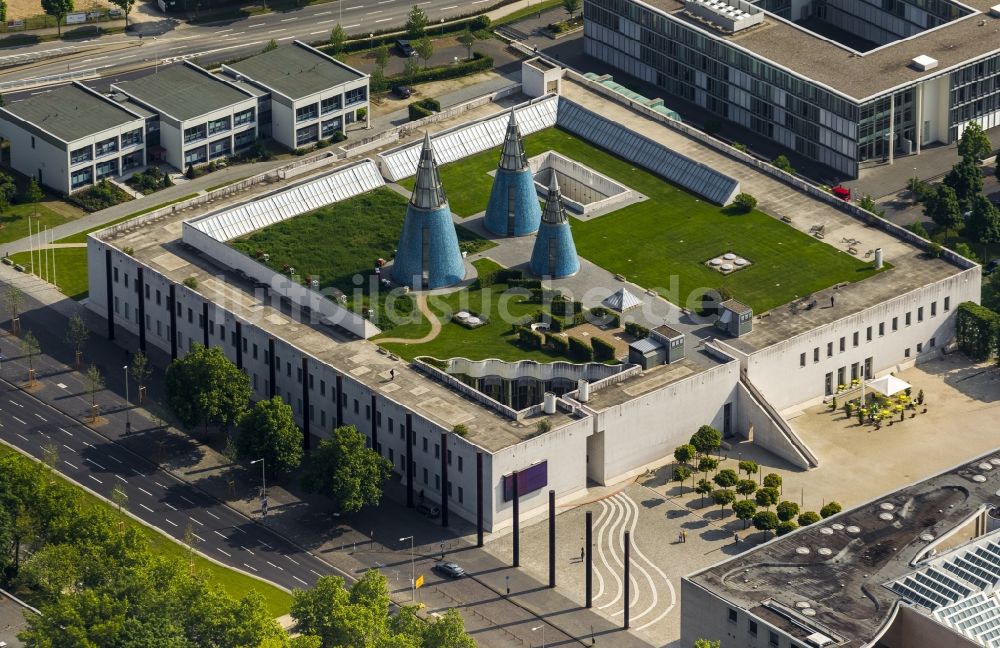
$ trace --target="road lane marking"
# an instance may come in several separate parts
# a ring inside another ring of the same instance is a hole
[[[179,497],[186,502],[192,505],[195,505],[195,503],[186,497],[182,495]]]
[[[277,39],[277,43],[278,42],[285,40],[295,39],[297,37],[295,36],[287,36],[289,37],[285,37]]]
[[[218,516],[213,513],[209,511],[205,511],[205,513],[209,515],[215,519],[217,520],[221,519]]]
[[[83,443],[89,447],[93,449],[96,449],[96,446],[88,442],[84,441]]]
[[[298,565],[300,564],[289,556],[286,555],[285,557],[291,562],[296,565]]]
[[[153,480],[156,485],[161,488],[166,488],[166,486],[155,480]]]
[[[10,403],[22,408],[24,407],[23,405],[16,402],[14,400],[8,399]]]
[[[177,512],[177,508],[166,502],[163,503],[172,510]]]
[[[214,533],[221,537],[225,539],[229,539],[226,536],[219,531],[217,530],[213,530]]]
[[[18,436],[22,439],[27,442],[30,442],[30,440],[26,437],[23,435],[19,433],[17,433],[17,437]]]
[[[241,550],[242,548],[245,552],[246,551],[252,555],[255,555],[253,551],[250,550],[246,547],[241,545]]]
[[[332,11],[322,11],[324,12],[319,12],[313,15],[319,17],[320,16],[332,14]]]
[[[358,24],[349,25],[345,26],[345,29],[348,29],[358,27],[360,26],[360,23],[356,23]]]
[[[150,492],[141,487],[138,487],[139,490],[147,495],[151,497],[153,497],[153,494]]]
[[[293,575],[293,578],[298,581],[304,585],[309,585],[305,581],[298,577]]]
[[[267,543],[263,541],[260,541],[260,544],[269,550],[273,550],[273,547],[271,546]]]
[[[17,417],[12,415],[12,418],[23,425],[27,425],[27,423],[23,420]]]
[[[125,483],[128,483],[126,479],[123,477],[117,474],[113,475],[118,479]]]
[[[190,516],[189,515],[189,519],[201,526],[204,526],[204,524],[198,520]]]
[[[89,462],[101,470],[106,470],[106,468],[98,463],[92,460],[92,459],[87,458],[83,460],[86,462]]]
[[[67,445],[66,444],[62,444],[66,449],[72,452],[75,452],[75,450]]]
[[[325,30],[321,30],[321,31],[312,32],[308,35],[315,35],[322,34],[326,34],[326,32]]]
[[[66,434],[71,437],[74,435],[70,432],[61,427],[58,428],[58,429]]]
[[[316,576],[321,577],[322,575],[310,568],[309,571],[316,575]]]
[[[98,483],[103,484],[103,482],[95,477],[91,475],[89,475],[87,476]]]
[[[235,527],[230,527],[232,528],[236,531],[237,531],[243,534],[247,534],[247,532],[239,528],[234,526]]]
[[[379,19],[375,20],[375,23],[378,23],[385,22],[393,19],[389,18],[385,18],[383,19]]]
[[[269,561],[265,561],[268,562],[266,563],[277,569],[281,571],[285,571],[283,570],[285,569]]]
[[[155,513],[155,511],[146,505],[141,503],[139,505],[151,513]]]
[[[123,463],[123,462],[112,455],[108,455],[109,458],[120,464]]]
[[[286,22],[295,21],[298,19],[294,17],[292,18],[281,19],[279,22],[283,23]]]
[[[41,415],[37,413],[33,414],[38,418],[44,422],[47,422],[47,419],[46,419]]]
[[[217,550],[227,556],[227,557],[231,557],[231,554],[230,554],[222,549],[221,548],[217,548]]]
[[[196,538],[201,542],[205,542],[204,538],[203,538],[192,532],[192,536]]]
[[[63,462],[68,465],[72,468],[76,470],[78,470],[78,468],[76,466],[65,460]]]
[[[132,469],[132,470],[137,476],[142,477],[144,476],[143,473],[142,473],[137,470],[133,468]]]
[[[250,565],[246,563],[243,563],[244,566],[254,571],[254,572],[258,572],[258,570]]]
[[[439,9],[442,11],[446,11],[457,8],[458,6],[456,5],[452,5],[454,6],[450,6]]]
[[[247,29],[257,28],[258,27],[262,27],[266,26],[265,24],[261,23],[257,24],[247,26]]]
[[[169,523],[176,528],[178,525],[169,519],[168,518],[164,518],[165,521]]]
[[[383,10],[377,10],[375,11],[367,12],[366,15],[375,15],[383,12],[381,11]]]

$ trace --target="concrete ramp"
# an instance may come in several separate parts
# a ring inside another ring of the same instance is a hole
[[[753,442],[799,467],[805,469],[818,467],[818,460],[809,448],[795,433],[789,425],[748,379],[745,370],[741,370],[740,382],[738,386],[738,407],[740,428],[748,431],[752,425],[754,431]]]

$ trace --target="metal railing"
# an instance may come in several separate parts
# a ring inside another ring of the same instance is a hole
[[[0,82],[0,91],[7,91],[19,89],[26,89],[78,79],[83,79],[97,77],[99,68],[89,68],[91,69],[79,70],[70,72],[27,79]]]

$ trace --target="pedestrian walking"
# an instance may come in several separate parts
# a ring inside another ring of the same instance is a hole
[[[393,368],[391,369],[390,370],[390,380],[393,381],[394,381],[395,375],[395,369]]]
[[[734,545],[738,545],[739,540],[738,533],[734,531],[733,538]]]
[[[686,543],[686,531],[682,531],[682,542],[685,543]]]
[[[834,307],[835,303],[835,296],[831,295],[830,300],[830,306],[831,308]]]
[[[584,547],[581,546],[580,551],[580,560],[583,561],[585,556],[585,552]]]

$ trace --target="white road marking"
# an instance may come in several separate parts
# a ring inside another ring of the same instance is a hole
[[[89,478],[97,482],[98,483],[103,484],[103,482],[95,477],[91,475],[88,475]]]
[[[216,515],[211,512],[206,510],[205,513],[210,516],[217,520],[221,519]]]
[[[312,569],[308,570],[317,576],[322,577],[320,576],[323,576],[314,570]]]
[[[117,474],[113,475],[118,479],[125,483],[128,483],[126,479],[123,477]]]
[[[273,547],[271,546],[267,543],[263,541],[261,541],[260,544],[269,550],[273,550]]]
[[[446,7],[440,9],[441,11],[445,11],[457,8],[457,5],[455,5]]]
[[[271,30],[271,33],[279,33],[287,30],[287,28],[280,28],[282,29],[277,29]]]
[[[16,402],[10,399],[8,399],[10,403],[22,408],[24,407],[23,405]]]
[[[385,18],[383,19],[378,19],[373,22],[377,23],[386,22],[393,19],[389,18]]]
[[[604,524],[606,523],[605,516],[609,510],[606,503],[602,499],[601,503],[601,512],[598,519],[597,535],[594,537],[600,538]],[[593,573],[597,577],[598,585],[596,594],[592,599],[596,601],[603,595],[605,587],[604,580],[600,570],[596,569],[593,569]]]
[[[162,488],[166,488],[166,486],[155,480],[154,479],[154,483],[159,487]]]
[[[200,526],[204,526],[204,524],[198,520],[190,516],[189,515],[189,519],[196,523]]]
[[[195,503],[186,497],[182,495],[179,497],[186,502],[192,505],[195,505]]]
[[[17,417],[12,415],[12,418],[16,421],[23,425],[27,425],[27,423],[23,420]]]
[[[231,557],[231,554],[230,554],[222,549],[221,548],[217,548],[217,550],[227,556],[227,557]]]
[[[84,441],[83,443],[89,447],[93,449],[96,449],[96,446],[88,442]]]
[[[252,555],[255,555],[253,551],[250,550],[244,546],[241,545],[241,550],[242,548],[245,552],[246,551]]]
[[[204,538],[203,538],[192,532],[192,536],[196,538],[201,542],[205,542]]]
[[[250,565],[246,563],[243,563],[244,566],[254,571],[254,572],[258,572],[258,570]]]
[[[78,469],[77,467],[69,462],[64,460],[64,463],[68,465],[75,470]]]
[[[305,581],[298,577],[293,575],[293,578],[298,581],[304,585],[309,585]]]
[[[72,452],[75,452],[75,450],[67,445],[66,444],[62,444],[66,449]]]
[[[300,564],[289,556],[286,555],[285,557],[291,562],[296,565],[298,565]]]
[[[349,25],[345,26],[345,29],[348,29],[361,26],[360,25],[360,23],[356,23],[358,24]]]
[[[33,414],[39,419],[43,421],[43,422],[47,422],[47,419],[46,419],[41,415],[37,413]]]
[[[334,13],[331,11],[322,11],[324,12],[319,12],[313,15],[318,17],[319,16],[328,15]]]
[[[212,531],[219,536],[225,539],[228,539],[225,535],[220,532],[216,530]]]
[[[153,497],[153,494],[150,492],[141,487],[138,487],[139,490],[147,495],[151,497]]]
[[[286,22],[295,21],[298,19],[294,17],[292,18],[281,19],[279,22],[283,23]]]
[[[381,11],[383,10],[377,10],[375,11],[367,12],[366,15],[375,15],[383,12]]]
[[[166,502],[163,503],[172,510],[177,512],[177,508]]]
[[[237,527],[230,527],[232,528],[236,531],[237,531],[243,534],[246,534],[247,532]]]
[[[139,505],[151,513],[155,513],[155,511],[146,505],[141,503]]]
[[[269,565],[279,570],[284,571],[284,568],[280,567],[269,561],[266,561]]]
[[[286,40],[294,39],[297,37],[293,35],[294,36],[290,36],[277,39],[277,43],[278,42]]]
[[[604,542],[603,533],[599,535],[598,544],[598,554],[605,567],[611,574],[615,584],[616,593],[611,601],[598,607],[604,609],[613,605],[621,599],[623,592],[623,582],[617,573],[622,566],[622,562],[617,558],[617,554],[614,550],[613,537],[614,531],[622,517],[624,511],[612,500],[608,502],[612,512],[609,516],[610,521],[613,514],[613,520],[607,525],[608,551],[612,559],[616,563],[616,567],[612,567],[609,563],[604,550]]]
[[[266,25],[262,23],[258,23],[260,24],[251,25],[247,26],[247,29],[250,29],[259,27],[263,27]]]
[[[132,470],[137,476],[142,477],[144,476],[143,473],[142,473],[137,470],[133,468],[132,469]]]
[[[83,460],[86,462],[89,462],[101,470],[106,470],[106,468],[98,463],[92,460],[92,459],[87,458]]]
[[[169,519],[168,518],[164,518],[165,521],[169,523],[176,528],[178,525]]]
[[[22,439],[27,442],[29,441],[29,439],[23,435],[19,433],[17,433],[17,437],[18,436]]]
[[[321,31],[312,32],[308,35],[315,35],[322,34],[326,34],[326,32],[325,30],[321,30]]]
[[[316,24],[327,24],[335,22],[335,20],[331,19],[327,19],[329,20],[320,21]],[[350,9],[354,9],[352,8],[347,8]]]
[[[112,455],[108,455],[109,458],[116,462],[120,464],[123,463],[123,462],[114,456]]]
[[[61,427],[58,428],[58,429],[71,437],[74,435],[70,432]]]

